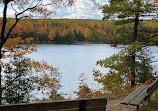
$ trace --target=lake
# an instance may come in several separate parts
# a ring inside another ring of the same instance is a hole
[[[59,68],[59,72],[60,72],[62,77],[61,80],[61,85],[63,86],[60,90],[60,92],[66,93],[68,94],[67,97],[75,97],[75,94],[74,96],[73,92],[78,90],[79,82],[78,80],[80,75],[83,73],[86,75],[84,76],[88,79],[86,81],[90,88],[96,89],[99,87],[100,87],[95,81],[94,83],[93,73],[93,69],[98,69],[102,71],[102,72],[106,72],[109,70],[96,65],[96,61],[99,60],[101,60],[111,56],[112,55],[119,52],[122,48],[121,47],[123,46],[119,45],[118,47],[111,47],[111,45],[105,44],[93,44],[73,45],[50,45],[46,44],[46,45],[39,44],[38,46],[37,44],[37,52],[30,54],[29,57],[36,60],[43,60],[47,61],[48,64]],[[158,48],[157,46],[153,46],[149,48],[153,51],[157,51],[153,54],[156,56],[156,60],[158,60],[157,53],[158,55]]]

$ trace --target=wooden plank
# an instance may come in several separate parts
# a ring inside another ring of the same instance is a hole
[[[71,109],[65,109],[53,110],[46,110],[49,111],[79,111],[79,108],[73,108]]]
[[[10,106],[0,107],[0,111],[43,111],[52,110],[50,109],[54,110],[65,109],[69,109],[78,108],[79,106],[79,101],[72,101],[74,102],[70,101],[63,101],[65,102],[61,101],[63,102],[57,102],[47,103],[31,104],[16,105]]]
[[[97,107],[86,107],[86,110],[84,111],[105,111],[106,109],[106,107],[102,106],[97,106],[99,107],[95,106]],[[67,109],[53,110],[47,110],[50,111],[79,111],[79,108],[74,108],[72,109]]]
[[[134,100],[143,90],[147,88],[147,85],[142,85],[140,86],[134,91],[124,99],[121,101],[121,104],[126,104],[126,105],[130,104],[130,102]]]
[[[96,107],[88,107],[87,106],[86,111],[106,111],[106,106],[100,106]]]
[[[86,107],[96,107],[101,106],[106,107],[107,101],[107,99],[105,98],[100,98],[96,99],[92,98],[94,99],[88,99],[86,103]]]
[[[0,111],[45,111],[49,110],[53,109],[51,110],[67,109],[78,108],[79,106],[79,101],[63,101],[59,102],[48,102],[40,103],[24,104],[16,105],[2,106],[0,107]]]
[[[158,85],[158,79],[157,79],[148,87],[147,94],[147,95],[145,99],[146,100],[151,97],[149,96],[157,89]]]
[[[81,99],[79,100],[72,100],[58,101],[50,102],[36,103],[24,104],[10,105],[0,106],[0,111],[43,111],[56,110],[54,111],[58,110],[56,111],[60,110],[58,111],[62,110],[65,111],[63,110],[68,111],[78,111],[80,101],[81,101]],[[104,109],[106,108],[107,100],[106,98],[98,98],[94,99],[94,98],[92,99],[82,99],[82,100],[86,100],[87,102],[86,107],[94,107],[94,108],[99,106],[100,107],[104,107]]]
[[[148,88],[147,93],[149,93],[154,90],[156,90],[156,89],[158,86],[158,79],[156,79]]]
[[[147,91],[148,87],[142,91],[135,99],[130,102],[130,105],[138,106],[145,98],[147,94]]]

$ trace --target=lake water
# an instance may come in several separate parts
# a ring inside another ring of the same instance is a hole
[[[48,64],[59,68],[59,72],[60,72],[62,77],[61,80],[61,85],[63,86],[60,90],[60,92],[63,92],[68,94],[68,96],[75,97],[75,96],[73,93],[73,92],[78,90],[79,81],[78,80],[79,76],[83,73],[84,73],[86,78],[87,78],[87,81],[86,81],[89,86],[94,89],[98,88],[99,86],[95,81],[94,83],[93,73],[93,69],[98,69],[102,71],[102,72],[106,72],[109,70],[107,69],[99,67],[101,66],[96,66],[96,62],[97,60],[101,60],[111,56],[112,55],[119,52],[121,49],[121,44],[118,49],[118,47],[116,48],[110,46],[112,45],[102,44],[93,44],[75,45],[43,45],[39,44],[41,45],[37,45],[37,52],[34,53],[28,56],[36,60],[44,60],[48,62]],[[156,46],[154,46],[149,48],[154,51],[158,51],[158,47]],[[157,54],[157,52],[153,54],[157,57],[158,52]]]

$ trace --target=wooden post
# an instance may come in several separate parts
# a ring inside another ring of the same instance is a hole
[[[137,111],[139,111],[139,105],[137,105]]]
[[[87,100],[81,100],[79,103],[79,111],[85,111],[86,105]]]

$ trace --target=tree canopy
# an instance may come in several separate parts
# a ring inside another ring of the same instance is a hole
[[[138,39],[138,28],[141,14],[151,13],[153,9],[154,5],[154,1],[144,0],[110,0],[109,3],[111,4],[106,4],[102,7],[102,11],[104,14],[104,18],[102,19],[109,19],[113,16],[115,16],[119,19],[124,19],[124,18],[128,19],[130,18],[134,20],[133,33],[133,45]],[[135,52],[136,48],[135,50],[134,46],[131,52],[131,57],[130,61],[131,67],[130,66],[131,73],[131,77],[132,75],[133,79],[131,79],[131,86],[132,88],[135,84],[136,80],[136,56]]]
[[[24,18],[35,18],[47,17],[56,12],[50,8],[50,7],[54,5],[59,4],[67,6],[71,6],[72,5],[74,1],[72,0],[46,0],[48,1],[42,0],[0,0],[0,4],[2,5],[3,9],[3,13],[2,28],[0,28],[0,64],[1,62],[0,67],[0,104],[2,104],[2,93],[3,89],[2,84],[2,74],[1,74],[3,66],[2,58],[5,57],[4,52],[16,52],[13,54],[18,55],[22,55],[30,52],[30,50],[29,46],[26,45],[26,48],[22,47],[20,47],[18,43],[24,43],[24,39],[23,41],[20,37],[15,36],[15,38],[11,38],[10,40],[12,41],[6,42],[9,40],[10,36],[11,33],[19,21],[20,20]],[[6,30],[7,22],[7,13],[8,8],[12,8],[13,11],[14,9],[15,20],[14,22],[8,30]],[[8,50],[6,50],[4,51],[5,47],[4,49],[5,46],[9,46]],[[38,68],[44,66],[41,64],[42,65],[35,64],[38,65]],[[51,70],[51,66],[47,65],[50,67],[46,67],[45,65],[45,68],[50,68]],[[28,39],[25,40],[30,43],[30,40]],[[17,49],[17,48],[20,50],[14,50],[14,48]],[[17,41],[13,39],[17,39],[19,41]],[[36,63],[38,62],[34,62],[32,63]],[[54,69],[53,66],[52,68]],[[37,68],[36,66],[35,68]]]
[[[119,18],[123,18],[130,17],[135,18],[136,16],[140,16],[142,14],[146,13],[150,13],[152,11],[153,7],[153,2],[148,0],[110,0],[109,3],[111,4],[106,4],[102,7],[102,11],[104,14],[104,18],[102,19],[108,19],[112,16],[115,16]]]

